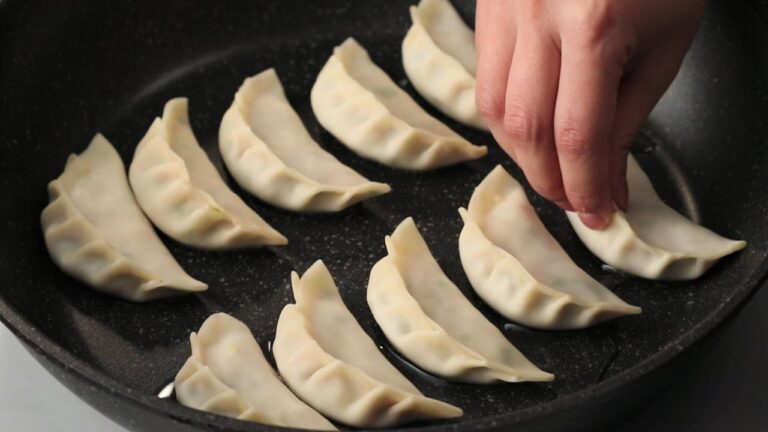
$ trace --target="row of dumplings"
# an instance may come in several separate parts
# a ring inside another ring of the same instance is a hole
[[[462,409],[426,397],[390,364],[347,309],[328,269],[319,260],[300,277],[294,272],[291,277],[295,304],[286,305],[279,317],[272,350],[282,382],[272,370],[246,326],[226,314],[213,314],[191,338],[192,354],[175,378],[177,400],[186,406],[237,418],[290,427],[333,429],[323,416],[353,427],[391,427],[417,420],[461,417]],[[476,188],[467,207],[458,210],[465,224],[458,241],[461,263],[473,288],[483,300],[505,317],[532,327],[547,329],[578,329],[615,317],[641,313],[641,308],[629,305],[577,266],[551,235],[534,211],[521,186],[499,165]],[[492,324],[478,311],[441,269],[412,218],[406,218],[385,241],[387,254],[370,269],[366,299],[373,316],[388,341],[402,355],[423,371],[453,381],[481,384],[496,382],[549,381],[555,378],[532,363]],[[632,160],[630,178],[644,180],[631,182],[638,195],[646,196],[653,191],[649,182]],[[710,236],[697,228],[686,227],[695,235]],[[739,246],[738,242],[719,239],[721,245]],[[708,266],[699,256],[699,266]]]
[[[70,158],[63,174],[49,185],[50,203],[41,216],[47,246],[55,262],[64,270],[94,288],[138,302],[179,292],[204,290],[206,285],[189,277],[158,240],[141,210],[167,235],[184,244],[209,250],[286,243],[287,239],[268,224],[228,188],[196,140],[189,124],[186,99],[174,99],[166,105],[162,118],[156,119],[137,147],[131,167],[129,188],[119,156],[103,136],[97,135],[86,152]],[[222,121],[219,140],[221,153],[229,171],[244,189],[275,206],[296,211],[325,212],[338,211],[358,202],[390,191],[389,185],[369,181],[322,149],[311,137],[288,102],[274,70],[268,70],[244,81]],[[350,39],[337,48],[320,73],[311,93],[312,108],[321,124],[358,155],[395,167],[409,169],[430,169],[485,155],[487,149],[472,145],[423,110],[378,67],[355,41]],[[685,219],[658,199],[649,180],[630,156],[628,171],[630,202],[628,213],[617,212],[608,230],[590,231],[574,213],[568,215],[577,233],[593,253],[617,269],[650,279],[695,279],[721,257],[744,247],[744,242],[727,240]],[[404,70],[415,87],[427,100],[454,119],[484,129],[474,104],[475,57],[472,33],[447,0],[424,0],[410,11],[413,23],[402,44]]]
[[[40,216],[47,246],[55,262],[67,273],[99,290],[138,302],[176,293],[205,290],[207,285],[188,276],[156,236],[144,214],[166,235],[184,244],[206,250],[286,244],[288,240],[265,221],[229,189],[196,140],[189,123],[186,99],[178,98],[167,102],[162,117],[156,119],[138,144],[126,178],[125,169],[116,151],[104,137],[98,134],[84,153],[70,157],[61,176],[49,184],[50,203]],[[219,148],[226,167],[241,187],[264,201],[284,209],[307,212],[335,212],[366,199],[389,192],[390,186],[369,180],[343,164],[314,141],[287,100],[276,72],[270,69],[245,80],[220,124]],[[359,155],[396,168],[418,170],[433,169],[486,155],[487,148],[475,146],[427,113],[372,62],[366,51],[350,38],[335,50],[321,71],[311,92],[311,103],[318,121],[343,143]],[[460,25],[471,34],[447,1],[426,1],[412,11],[416,28],[420,9],[425,18],[434,17],[437,39],[448,26]],[[437,50],[435,45],[427,47],[422,39],[404,58],[421,59],[426,52]],[[429,68],[423,70],[404,60],[409,77],[431,73]],[[433,101],[451,107],[450,101],[427,97]],[[409,35],[402,46],[412,46]]]
[[[327,430],[335,429],[324,417],[352,427],[378,428],[391,427],[418,420],[454,418],[464,414],[460,408],[425,396],[389,362],[347,308],[330,273],[322,261],[317,261],[301,276],[292,272],[291,281],[295,303],[286,305],[280,314],[271,348],[279,375],[272,369],[248,328],[233,317],[222,313],[214,314],[190,337],[192,353],[175,378],[174,385],[177,401],[189,407],[235,418],[280,426]],[[441,270],[412,219],[408,217],[386,240],[388,254],[371,268],[367,293],[367,301],[377,323],[394,348],[424,371],[454,381],[482,384],[495,382],[550,381],[555,376],[539,369],[512,345],[503,334],[480,313]]]
[[[272,350],[280,378],[270,366],[246,325],[223,313],[213,314],[191,338],[192,354],[177,375],[174,383],[178,402],[190,407],[240,419],[281,426],[327,430],[335,428],[325,417],[345,425],[370,428],[392,427],[419,420],[461,417],[462,409],[425,396],[389,362],[345,306],[335,282],[322,261],[318,261],[301,276],[293,272],[291,279],[295,304],[286,304],[278,320]],[[629,305],[583,271],[568,256],[538,218],[520,185],[499,165],[476,187],[467,208],[458,210],[465,224],[459,238],[460,259],[472,286],[482,299],[505,317],[532,327],[551,329],[572,329],[585,327],[614,317],[640,313],[640,307]],[[395,349],[423,371],[453,381],[481,384],[496,382],[549,381],[555,377],[534,365],[491,323],[478,311],[441,269],[412,218],[406,218],[385,241],[387,254],[370,269],[366,300],[378,326]]]

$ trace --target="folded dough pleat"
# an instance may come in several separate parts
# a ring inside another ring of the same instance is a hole
[[[522,186],[499,165],[475,188],[467,210],[459,209],[465,225],[459,238],[459,250],[464,270],[474,289],[483,300],[498,312],[507,318],[529,326],[547,329],[574,329],[586,327],[617,316],[640,313],[641,309],[626,303],[576,265],[545,227],[529,202]]]
[[[278,370],[293,391],[313,407],[330,418],[351,426],[379,428],[392,427],[416,420],[459,417],[463,411],[452,405],[425,397],[395,368],[386,359],[345,306],[327,268],[319,260],[300,278],[296,273],[292,273],[292,284],[296,303],[285,306],[278,321],[273,350]]]
[[[476,56],[473,31],[466,25],[448,0],[423,0],[416,6],[411,6],[410,13],[413,23],[402,43],[402,59],[405,72],[416,90],[428,101],[442,112],[458,121],[483,130],[489,130],[477,109],[475,102],[475,88]]]
[[[540,370],[512,345],[501,332],[480,313],[442,271],[430,252],[411,217],[403,221],[386,241],[388,255],[375,264],[371,271],[367,295],[367,300],[375,319],[388,339],[399,352],[426,371],[451,380],[476,383],[532,381],[548,381],[553,379],[553,375]]]
[[[158,228],[170,237],[186,245],[206,249],[229,249],[254,246],[287,244],[287,239],[268,224],[229,189],[193,134],[188,117],[187,98],[175,98],[166,103],[162,117],[155,120],[137,147],[129,171],[129,179],[139,205]]]
[[[161,241],[137,204],[129,186],[124,166],[117,152],[102,135],[97,134],[85,151],[78,155],[71,155],[62,174],[48,185],[50,202],[41,214],[41,223],[47,248],[54,262],[68,274],[97,290],[133,301],[146,301],[165,296],[207,290],[207,285],[190,277],[181,267]]]
[[[320,124],[345,145],[359,155],[393,167],[412,170],[426,170],[450,165],[484,156],[488,148],[473,145],[427,113],[381,69],[373,63],[365,49],[350,37],[344,43],[337,47],[319,74],[311,92],[312,108]]]
[[[747,242],[727,239],[706,228],[693,223],[665,204],[657,195],[650,180],[633,157],[629,156],[627,168],[627,179],[629,190],[628,212],[617,211],[606,229],[598,231],[587,228],[575,213],[567,212],[568,218],[577,234],[588,248],[606,263],[616,268],[647,279],[673,280],[691,280],[699,277],[721,258],[744,248]]]
[[[227,314],[219,313],[210,316],[196,333],[190,335],[192,354],[178,373],[174,382],[177,400],[183,405],[196,409],[245,420],[278,426],[320,430],[335,430],[334,426],[322,416],[296,397],[281,381],[264,356],[257,342],[246,325]]]
[[[385,184],[370,181],[339,161],[314,141],[289,103],[274,69],[269,69],[245,80],[236,94],[232,105],[223,117],[219,133],[219,145],[224,162],[234,178],[244,189],[270,204],[289,210],[309,212],[337,212],[361,201],[389,192],[391,188]]]

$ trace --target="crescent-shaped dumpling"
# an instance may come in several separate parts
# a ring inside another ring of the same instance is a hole
[[[534,381],[550,381],[554,376],[539,369],[514,347],[499,330],[478,311],[442,271],[430,252],[411,217],[403,221],[386,241],[388,255],[375,264],[371,271],[367,295],[367,300],[375,319],[388,339],[399,352],[426,371],[451,380],[475,383]]]
[[[319,430],[336,430],[330,422],[295,396],[281,381],[264,356],[256,340],[246,325],[229,315],[222,313],[210,315],[197,332],[190,335],[192,354],[175,377],[174,385],[177,399],[181,404],[196,409],[244,420],[278,426]]]
[[[484,156],[488,148],[473,145],[425,111],[382,70],[372,62],[367,52],[354,39],[350,38],[337,47],[319,74],[311,92],[312,108],[320,124],[340,141],[359,155],[393,167],[412,170],[428,170]]]
[[[546,228],[536,214],[520,184],[499,165],[477,186],[469,202],[468,210],[459,209],[465,225],[459,237],[459,250],[463,268],[474,289],[483,300],[506,318],[533,327],[548,329],[574,329],[586,327],[617,316],[640,313],[641,309],[626,303],[576,265]]]
[[[411,6],[410,13],[413,23],[402,43],[402,58],[405,72],[416,90],[428,101],[439,110],[458,121],[483,130],[489,130],[475,105],[475,89],[476,55],[473,31],[467,26],[448,0],[423,0],[416,6]]]
[[[97,290],[133,301],[144,301],[180,293],[204,291],[207,285],[190,277],[181,267],[163,244],[137,204],[129,186],[124,166],[117,152],[103,136],[98,133],[83,154],[70,156],[62,174],[48,185],[50,202],[41,214],[41,222],[47,247],[54,262],[67,273]]]
[[[576,213],[568,212],[568,218],[577,234],[588,248],[606,263],[616,268],[643,278],[665,280],[691,280],[699,277],[721,258],[744,248],[747,242],[728,239],[690,221],[668,206],[658,197],[650,180],[633,157],[629,156],[627,168],[627,179],[629,191],[629,201],[626,213],[619,211],[615,212],[610,224],[606,229],[599,231],[590,229],[583,224]]]
[[[129,179],[138,203],[153,223],[168,236],[186,245],[206,249],[229,249],[253,246],[287,244],[287,239],[268,224],[233,192],[228,187],[195,138],[189,122],[187,98],[175,98],[166,103],[162,117],[155,120],[137,147],[129,171]]]
[[[317,261],[300,279],[296,273],[292,273],[292,282],[296,304],[289,304],[283,310],[278,321],[273,350],[278,370],[293,391],[313,407],[330,418],[354,427],[378,428],[391,427],[418,420],[457,417],[463,415],[460,409],[449,404],[425,397],[383,356],[343,303],[332,277],[322,262]]]
[[[339,161],[314,141],[289,103],[274,69],[269,69],[245,80],[235,96],[234,102],[222,119],[219,134],[219,143],[222,156],[227,168],[240,186],[264,201],[284,209],[308,212],[334,212],[339,211],[363,200],[389,192],[391,188],[385,184],[370,181]]]

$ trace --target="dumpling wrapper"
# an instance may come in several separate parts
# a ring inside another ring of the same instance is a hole
[[[484,301],[505,317],[528,326],[546,329],[575,329],[587,327],[617,316],[640,313],[641,309],[626,303],[576,265],[546,228],[536,214],[520,184],[499,165],[477,186],[469,202],[468,210],[459,209],[465,225],[459,237],[459,251],[464,270],[473,288]]]
[[[229,315],[222,313],[217,313],[210,316],[203,324],[197,333],[192,333],[190,339],[192,354],[177,374],[174,384],[177,400],[183,405],[196,409],[239,419],[278,426],[318,430],[337,430],[330,422],[295,396],[282,382],[264,356],[256,340],[246,325]]]
[[[360,156],[397,168],[412,170],[427,170],[450,165],[484,156],[488,148],[473,145],[425,111],[382,70],[372,62],[367,52],[354,39],[350,38],[334,49],[333,54],[320,72],[311,91],[312,108],[320,124],[345,145]]]
[[[229,249],[255,246],[287,244],[287,239],[268,224],[228,187],[197,141],[190,126],[188,115],[188,103],[186,98],[175,98],[166,103],[162,118],[157,118],[137,146],[129,171],[129,179],[139,205],[156,226],[168,236],[187,245],[204,249]]]
[[[48,185],[50,202],[41,214],[41,223],[47,248],[54,262],[68,274],[99,291],[137,302],[173,295],[207,290],[207,285],[190,277],[181,267],[161,241],[137,204],[129,186],[124,166],[117,152],[102,135],[97,134],[84,152],[79,155],[70,155],[63,173]]]
[[[292,285],[297,303],[286,305],[279,318],[273,348],[276,364],[282,376],[294,392],[320,412],[333,419],[350,426],[372,428],[392,427],[418,420],[458,417],[462,415],[461,409],[443,402],[424,397],[380,352],[343,303],[333,279],[325,266],[319,260],[300,278],[296,273],[292,273]]]
[[[657,195],[650,180],[633,157],[629,156],[627,168],[627,179],[629,190],[629,198],[627,212],[616,211],[609,226],[600,231],[590,229],[583,224],[576,213],[567,212],[568,218],[578,236],[593,253],[606,263],[618,269],[643,278],[665,280],[691,280],[699,277],[721,258],[744,248],[747,242],[738,240],[730,240],[692,222],[665,204]]]
[[[245,80],[236,94],[234,102],[222,119],[219,135],[219,145],[224,162],[234,178],[244,189],[270,204],[289,210],[309,212],[337,212],[361,201],[389,192],[391,188],[387,184],[372,182],[339,161],[331,154],[325,151],[310,135],[286,98],[283,88],[274,69],[269,69]]]
[[[402,42],[402,56],[404,69],[413,86],[425,99],[442,112],[458,121],[483,130],[489,130],[475,105],[475,93],[476,55],[474,37],[474,32],[468,27],[448,0],[422,0],[418,5],[409,7],[413,24]]]
[[[426,371],[451,380],[474,383],[534,381],[550,381],[554,376],[539,369],[514,347],[501,332],[478,311],[442,271],[430,252],[412,218],[406,218],[386,240],[388,255],[375,264],[371,271],[367,295],[367,300],[375,319],[388,339],[399,352]]]

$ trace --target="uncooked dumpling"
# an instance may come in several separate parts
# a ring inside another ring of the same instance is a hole
[[[606,263],[616,268],[647,279],[674,280],[691,280],[700,276],[722,257],[742,249],[746,246],[746,242],[727,239],[687,219],[661,201],[648,178],[634,158],[629,156],[627,171],[629,198],[627,212],[616,211],[610,224],[606,229],[599,231],[590,229],[583,224],[576,213],[568,212],[568,218],[580,238],[591,251]]]
[[[139,205],[156,226],[167,235],[184,244],[205,249],[228,249],[252,246],[286,244],[287,239],[269,225],[230,190],[195,138],[189,122],[186,98],[177,98],[169,101],[165,106],[162,119],[157,117],[137,147],[129,171],[129,179]]]
[[[295,272],[291,276],[296,304],[289,304],[283,310],[278,321],[273,351],[280,374],[294,392],[320,412],[333,419],[351,426],[380,428],[391,427],[417,420],[459,417],[463,412],[454,406],[425,397],[384,357],[345,306],[329,272],[319,260],[300,278]]]
[[[387,74],[372,62],[366,51],[351,37],[336,49],[319,74],[311,92],[312,107],[320,124],[344,144],[359,155],[393,167],[414,170],[427,170],[481,157],[487,153],[487,148],[473,145],[423,110],[408,94],[395,84]]]
[[[390,236],[385,239],[388,255],[375,264],[371,271],[367,295],[367,300],[375,319],[388,339],[398,351],[427,372],[452,380],[475,383],[534,381],[548,381],[553,379],[553,375],[540,370],[513,346],[500,331],[479,312],[441,270],[420,234],[412,218],[406,218]]]
[[[473,31],[466,25],[448,0],[422,0],[418,6],[411,6],[410,13],[413,23],[402,43],[402,55],[405,72],[416,90],[434,106],[447,115],[461,122],[484,130],[488,129],[475,105],[475,90],[476,56]]]
[[[47,248],[55,263],[67,273],[97,290],[133,301],[145,301],[160,297],[190,292],[205,291],[207,285],[190,277],[180,266],[160,240],[149,222],[139,208],[130,189],[123,164],[117,152],[103,136],[98,133],[83,154],[70,156],[62,174],[48,185],[50,202],[40,216]]]
[[[627,304],[577,266],[540,221],[520,184],[509,175],[501,166],[497,166],[476,188],[469,202],[468,210],[459,210],[465,225],[459,238],[459,250],[465,273],[479,296],[494,309],[507,318],[529,326],[548,329],[573,329],[586,327],[617,316],[640,313],[642,309]]]
[[[299,117],[289,103],[274,69],[270,69],[245,80],[235,96],[235,100],[222,119],[219,135],[219,144],[223,159],[233,177],[245,189],[263,200],[276,206],[290,210],[312,212],[336,212],[363,200],[389,192],[391,188],[385,184],[370,181],[342,163],[319,146],[308,133]]]
[[[309,429],[336,430],[330,422],[295,396],[281,381],[264,356],[257,342],[245,324],[224,313],[212,314],[204,323],[199,331],[190,335],[192,354],[177,374],[174,384],[177,399],[181,404],[196,409],[244,420],[279,426]]]

